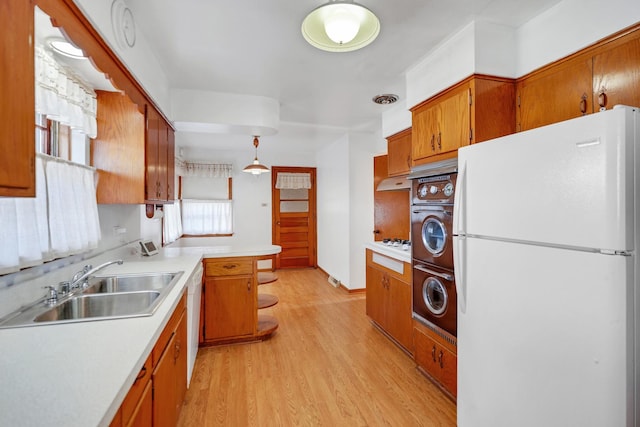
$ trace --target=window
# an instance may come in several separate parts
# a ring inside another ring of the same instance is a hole
[[[163,240],[166,245],[182,236],[227,236],[233,234],[233,211],[231,165],[223,164],[203,164],[189,163],[176,159],[176,174],[180,175],[180,190],[179,199],[175,201],[173,205],[166,205],[163,226]]]

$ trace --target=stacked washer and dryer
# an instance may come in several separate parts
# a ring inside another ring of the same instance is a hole
[[[412,181],[411,210],[411,228],[413,283],[413,317],[439,334],[457,336],[457,304],[453,258],[452,235],[454,197],[457,174],[457,159],[451,159],[415,168],[409,176]]]

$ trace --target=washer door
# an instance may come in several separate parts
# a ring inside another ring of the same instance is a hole
[[[422,228],[422,241],[426,249],[432,254],[437,256],[443,253],[446,244],[447,232],[444,224],[437,217],[429,217],[424,222]]]
[[[433,277],[429,277],[423,282],[422,292],[423,300],[428,310],[436,316],[441,316],[446,311],[448,302],[448,294],[446,288],[438,278]]]

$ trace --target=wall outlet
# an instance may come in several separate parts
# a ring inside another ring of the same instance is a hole
[[[338,288],[340,285],[340,281],[336,278],[332,276],[329,276],[328,278],[328,282],[334,286],[334,287]]]

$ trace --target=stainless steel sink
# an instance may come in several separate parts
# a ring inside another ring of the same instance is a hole
[[[80,295],[74,297],[52,308],[37,316],[34,320],[36,322],[44,322],[74,320],[78,320],[96,318],[116,318],[140,316],[151,314],[160,295],[160,291],[143,291],[139,292]]]
[[[108,293],[161,290],[170,285],[178,273],[149,273],[147,274],[115,275],[113,276],[95,277],[89,281],[89,286],[84,292],[84,294],[97,293]]]
[[[7,316],[0,320],[0,328],[9,328],[64,323],[79,322],[149,316],[153,314],[182,276],[183,272],[174,272],[170,273],[158,273],[128,274],[93,277],[89,278],[89,286],[80,293],[72,294],[62,298],[53,306],[47,305],[44,298]]]

